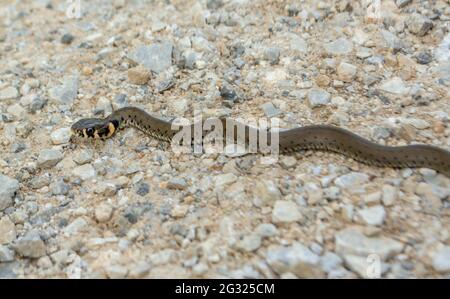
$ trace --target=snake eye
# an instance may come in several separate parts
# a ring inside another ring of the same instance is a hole
[[[87,128],[86,130],[86,134],[90,137],[92,137],[94,133],[94,129],[92,128]]]

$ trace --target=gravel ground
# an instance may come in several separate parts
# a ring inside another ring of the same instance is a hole
[[[384,0],[374,12],[361,1],[251,1],[247,0],[167,1],[80,1],[81,12],[67,11],[68,1],[41,0],[37,1],[0,1],[0,277],[134,278],[138,277],[267,278],[299,278],[308,277],[351,278],[381,276],[389,278],[450,277],[450,179],[429,169],[396,170],[366,166],[335,154],[306,152],[280,158],[278,163],[267,165],[256,155],[179,155],[132,128],[104,142],[69,143],[71,123],[83,117],[108,115],[112,110],[132,104],[159,115],[192,117],[196,113],[245,119],[279,117],[284,128],[313,124],[335,124],[381,144],[400,145],[422,142],[450,149],[450,1]]]

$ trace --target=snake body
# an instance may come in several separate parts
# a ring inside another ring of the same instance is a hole
[[[308,150],[329,151],[339,153],[363,163],[376,166],[398,168],[409,167],[413,168],[420,167],[431,168],[450,177],[450,152],[435,146],[420,144],[394,147],[381,145],[370,141],[347,130],[338,127],[327,125],[314,125],[279,131],[279,149],[281,153],[289,153],[301,150]],[[88,138],[108,138],[115,134],[118,129],[130,126],[137,128],[150,136],[162,141],[169,142],[181,129],[172,129],[172,121],[159,118],[151,115],[141,109],[134,107],[126,107],[117,110],[104,119],[94,118],[81,119],[72,125],[72,130],[75,135]],[[248,136],[252,133],[259,137],[261,132],[255,128],[245,125],[245,141],[248,142]],[[231,129],[226,118],[221,118],[224,134]],[[265,137],[270,141],[271,131],[264,131]],[[207,131],[202,131],[202,137],[206,136]],[[194,130],[194,123],[190,128]]]

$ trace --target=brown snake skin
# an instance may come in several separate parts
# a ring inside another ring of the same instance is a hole
[[[288,153],[303,150],[314,150],[329,151],[339,153],[363,163],[376,166],[398,168],[409,167],[413,168],[420,167],[431,168],[450,177],[450,152],[446,150],[430,145],[418,144],[394,147],[381,145],[370,141],[344,129],[328,125],[315,125],[279,131],[279,149],[281,153]],[[126,107],[115,111],[105,119],[91,118],[82,119],[71,126],[74,134],[82,137],[103,138],[111,137],[117,130],[128,125],[134,127],[159,140],[170,142],[174,136],[179,130],[171,130],[172,122],[155,117],[136,107]],[[256,129],[245,125],[246,143],[251,130],[254,134]],[[227,119],[221,119],[225,134],[227,131]],[[266,132],[269,141],[271,132]],[[209,132],[204,131],[203,137]]]

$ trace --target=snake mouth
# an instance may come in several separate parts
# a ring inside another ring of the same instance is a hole
[[[113,120],[109,121],[95,118],[88,119],[82,119],[72,125],[71,130],[73,135],[85,138],[105,139],[111,137],[117,130],[119,123],[117,120]]]

